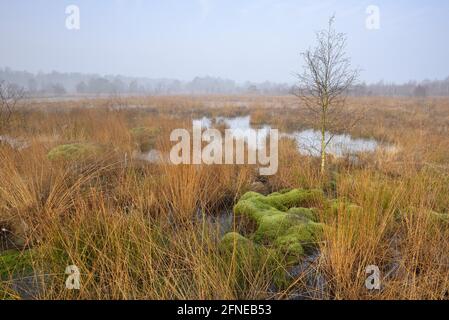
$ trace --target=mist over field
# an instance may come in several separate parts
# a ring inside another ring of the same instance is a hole
[[[0,44],[0,78],[27,87],[30,92],[53,93],[103,93],[116,92],[161,94],[182,93],[244,93],[249,92],[286,93],[295,82],[294,74],[302,68],[300,54],[313,44],[315,32],[325,25],[330,15],[336,15],[336,28],[348,36],[348,53],[354,65],[363,70],[360,77],[360,84],[373,85],[362,93],[411,95],[418,84],[427,85],[434,95],[448,95],[449,46],[446,41],[441,41],[449,26],[447,15],[449,4],[443,1],[361,1],[350,0],[344,1],[278,0],[221,1],[217,0],[161,1],[117,1],[57,1],[41,0],[37,2],[1,0],[0,5],[0,29],[4,40]],[[408,87],[379,88],[394,84]]]
[[[291,94],[295,83],[279,83],[267,81],[261,83],[248,81],[241,83],[232,80],[212,77],[196,77],[190,81],[182,81],[175,79],[163,79],[137,78],[121,76],[101,76],[97,74],[66,73],[56,72],[35,74],[24,71],[15,71],[8,68],[0,69],[0,79],[20,86],[26,89],[28,96],[32,97],[47,96],[88,95],[114,94],[155,95],[192,94],[248,94],[281,95]],[[371,95],[392,96],[424,96],[428,95],[439,96],[449,96],[449,77],[444,80],[409,81],[403,84],[387,83],[383,81],[373,84],[360,83],[352,88],[350,94],[357,96]]]

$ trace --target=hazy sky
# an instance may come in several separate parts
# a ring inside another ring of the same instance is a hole
[[[337,29],[348,34],[348,51],[354,65],[363,69],[362,80],[373,82],[380,80],[402,82],[412,79],[445,78],[449,76],[449,0],[368,0],[176,0],[0,0],[0,67],[8,66],[14,69],[49,72],[53,70],[108,74],[189,80],[196,76],[210,75],[242,81],[294,81],[292,73],[301,69],[300,52],[313,44],[315,31],[326,26],[328,17],[335,12]],[[67,30],[65,7],[72,4],[80,8],[80,30]],[[380,30],[366,29],[366,9],[371,4],[380,8]]]

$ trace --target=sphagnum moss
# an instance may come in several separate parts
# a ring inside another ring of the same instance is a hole
[[[304,246],[308,247],[312,247],[315,242],[318,241],[324,225],[316,223],[317,218],[314,209],[301,207],[299,206],[309,206],[312,204],[317,204],[325,198],[321,190],[308,190],[294,189],[283,192],[278,192],[266,196],[253,192],[249,192],[243,195],[238,203],[234,206],[234,214],[237,216],[255,223],[257,227],[254,233],[249,235],[249,239],[244,238],[246,242],[253,241],[255,245],[268,247],[278,251],[280,256],[285,256],[290,263],[299,261],[305,251]],[[222,240],[227,241],[228,234]],[[237,240],[236,245],[243,244]]]
[[[100,151],[100,147],[94,144],[88,143],[74,143],[72,144],[68,144],[60,145],[50,150],[48,154],[48,160],[79,160],[96,154]]]

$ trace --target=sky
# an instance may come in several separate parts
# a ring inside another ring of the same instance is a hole
[[[315,32],[325,27],[330,16],[336,14],[336,30],[347,34],[347,54],[351,57],[353,66],[362,69],[361,80],[370,83],[381,81],[402,83],[409,80],[444,79],[449,76],[449,0],[367,0],[102,0],[0,0],[0,67],[9,67],[15,70],[75,72],[121,75],[140,77],[190,80],[197,76],[210,76],[231,79],[238,82],[251,81],[294,82],[294,73],[302,70],[301,52],[314,45]],[[66,28],[66,20],[72,17],[65,12],[68,5],[76,5],[79,9],[79,30]],[[369,6],[376,6],[379,10],[378,29],[367,28],[366,20],[375,17],[366,11]]]

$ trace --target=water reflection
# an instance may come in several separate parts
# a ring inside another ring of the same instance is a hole
[[[335,134],[327,148],[327,152],[336,156],[340,157],[345,155],[363,152],[370,152],[374,151],[379,147],[379,143],[373,139],[356,139],[347,134]],[[220,125],[224,124],[231,132],[236,137],[245,137],[244,131],[252,129],[250,116],[243,116],[241,117],[222,117],[212,118],[204,117],[200,119],[194,119],[192,124],[199,125],[206,129],[211,128],[215,125]],[[321,134],[318,130],[308,129],[306,130],[298,131],[291,133],[281,133],[280,137],[284,137],[294,139],[301,154],[315,156],[319,156],[321,147]],[[270,126],[264,124],[259,130],[260,139],[265,139],[269,134]],[[249,141],[250,147],[259,148],[260,140],[258,143],[252,145]],[[331,133],[326,133],[326,141],[331,137]]]

